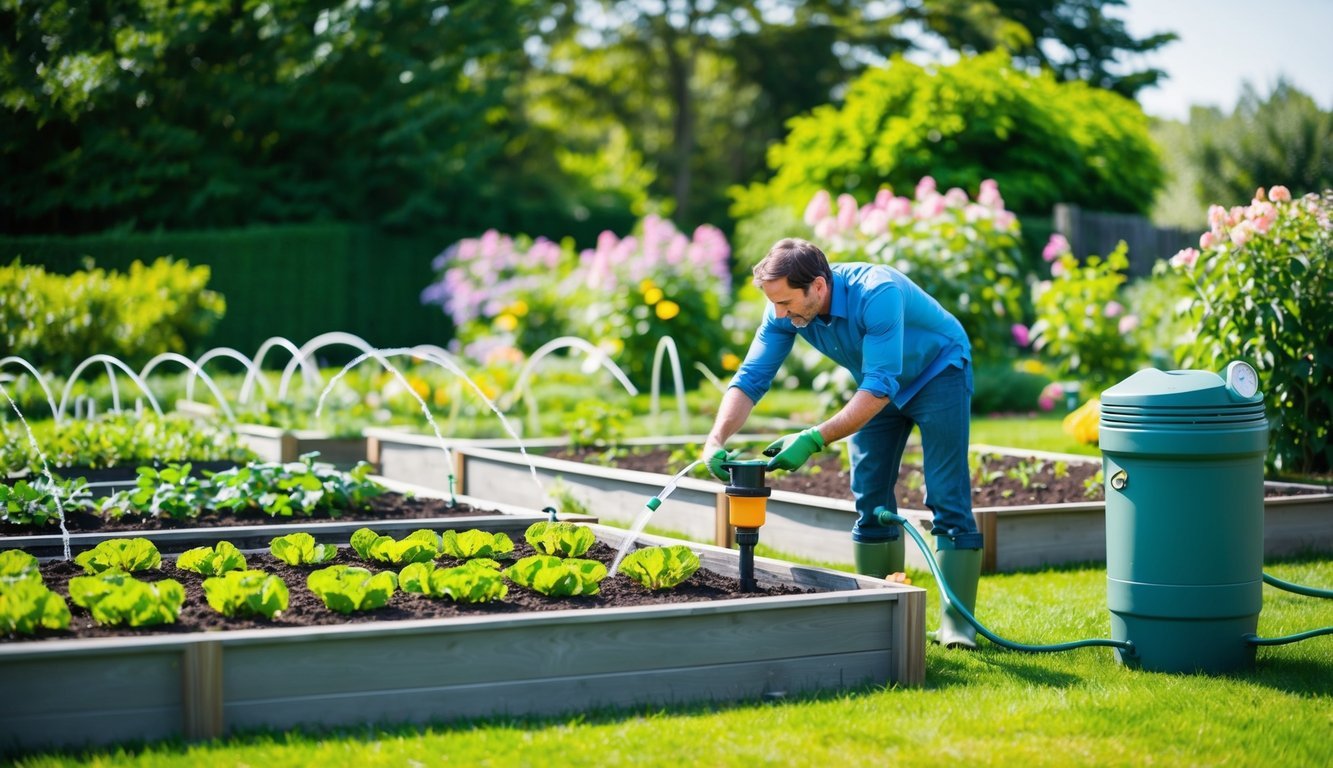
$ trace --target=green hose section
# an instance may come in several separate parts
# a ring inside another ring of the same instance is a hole
[[[448,481],[450,505],[452,507],[457,507],[457,502],[455,494],[455,477],[451,472],[448,476]]]
[[[945,598],[958,613],[978,630],[980,634],[995,644],[1008,649],[1030,653],[1059,652],[1085,647],[1100,646],[1118,648],[1128,656],[1135,655],[1133,643],[1129,641],[1119,641],[1111,639],[1088,639],[1048,645],[1034,645],[1015,642],[1000,637],[981,624],[975,617],[958,599],[946,582],[934,557],[925,541],[906,518],[895,513],[885,510],[879,513],[879,521],[896,523],[911,535],[922,552]]]
[[[1326,590],[1294,583],[1282,580],[1267,573],[1263,573],[1262,576],[1264,582],[1276,588],[1286,591],[1307,596],[1325,598],[1333,598],[1333,590]]]
[[[1265,638],[1252,634],[1246,635],[1245,639],[1249,644],[1259,646],[1274,646],[1292,643],[1318,636],[1333,634],[1333,625],[1292,635],[1269,638]],[[1264,582],[1279,589],[1290,592],[1307,596],[1327,598],[1333,597],[1333,591],[1316,588],[1285,581],[1264,572],[1262,576]]]
[[[1333,635],[1333,625],[1292,635],[1269,638],[1265,638],[1250,634],[1243,636],[1247,643],[1257,646],[1272,646],[1288,644],[1323,635]]]

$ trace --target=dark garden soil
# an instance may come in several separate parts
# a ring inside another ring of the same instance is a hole
[[[701,569],[678,587],[652,592],[622,574],[602,580],[599,595],[553,598],[508,582],[509,592],[501,602],[466,604],[397,591],[385,608],[346,615],[329,610],[305,585],[309,572],[333,564],[357,565],[375,571],[387,569],[380,564],[368,564],[345,546],[334,560],[320,566],[292,567],[263,552],[247,554],[247,566],[280,576],[289,587],[289,608],[271,620],[263,618],[226,618],[208,605],[202,589],[203,576],[175,568],[175,558],[163,557],[162,569],[134,574],[137,579],[150,582],[170,578],[184,585],[187,597],[177,624],[132,629],[98,626],[87,611],[68,600],[68,581],[84,572],[72,561],[56,560],[40,565],[45,586],[67,598],[72,616],[68,631],[41,630],[37,635],[14,637],[0,635],[0,643],[123,636],[168,635],[210,631],[336,625],[577,609],[591,609],[707,601],[814,592],[792,586],[760,581],[756,592],[741,593],[739,580]],[[584,557],[610,565],[617,551],[598,541]],[[532,548],[520,536],[515,539],[514,558],[535,554]],[[448,558],[441,558],[440,568],[459,564]]]
[[[973,508],[1104,501],[1100,461],[1067,462],[1031,457],[985,454],[973,475]],[[840,453],[823,453],[815,456],[797,472],[773,472],[765,477],[767,485],[774,489],[852,501],[849,471],[843,469]],[[617,451],[613,453],[591,450],[546,452],[549,457],[612,466],[623,469],[675,475],[683,465],[672,465],[670,459],[673,452],[667,449],[637,449],[632,452]],[[925,509],[925,476],[919,465],[904,463],[894,492],[901,509]],[[1267,496],[1297,494],[1301,491],[1268,487]]]

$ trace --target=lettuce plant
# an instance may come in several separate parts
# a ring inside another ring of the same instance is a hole
[[[273,517],[313,516],[321,512],[335,517],[344,508],[365,508],[368,499],[385,492],[383,486],[367,479],[374,467],[362,461],[348,473],[314,463],[318,453],[301,455],[300,461],[284,463],[256,463],[214,474],[211,479],[214,486],[212,501],[216,508],[238,511],[243,509],[260,510]]]
[[[40,628],[59,630],[67,629],[71,620],[71,614],[64,598],[48,589],[39,578],[22,578],[10,583],[0,582],[0,634],[32,634]]]
[[[534,555],[520,559],[502,573],[515,583],[549,596],[562,597],[598,594],[600,581],[608,574],[605,565],[597,561],[575,558],[562,558],[550,555]]]
[[[401,590],[435,598],[449,598],[457,602],[474,603],[501,600],[508,594],[508,587],[500,573],[492,568],[480,565],[466,565],[450,568],[440,568],[433,562],[408,564],[398,575]]]
[[[219,577],[208,578],[202,584],[208,604],[215,610],[228,617],[240,615],[260,615],[270,619],[289,606],[289,589],[280,577],[260,570],[232,570]]]
[[[451,530],[445,531],[441,537],[441,553],[460,560],[469,560],[475,558],[485,558],[494,559],[507,556],[513,552],[514,544],[508,535],[503,532],[492,533],[476,529],[472,529],[461,533]]]
[[[697,555],[684,545],[663,546],[659,546],[643,548],[630,553],[621,562],[620,569],[625,575],[651,590],[669,589],[682,583],[695,573],[701,565]]]
[[[139,515],[178,520],[190,520],[198,518],[202,511],[210,505],[209,488],[202,479],[191,474],[192,466],[189,462],[182,464],[173,463],[160,470],[147,466],[140,466],[137,470],[136,488],[129,490],[116,492],[104,500],[101,508],[104,515],[114,518],[130,515]]]
[[[214,547],[199,547],[188,550],[179,556],[175,564],[178,569],[190,571],[206,576],[218,576],[230,571],[243,570],[248,566],[244,556],[231,542],[221,541]]]
[[[315,538],[310,533],[299,532],[273,538],[270,543],[270,551],[273,556],[285,563],[295,566],[321,564],[329,561],[337,555],[338,549],[337,545],[316,543]]]
[[[62,509],[66,515],[93,508],[90,491],[82,479],[63,481],[50,479],[40,474],[31,481],[19,480],[12,485],[0,483],[0,522],[18,525],[44,525],[58,520]]]
[[[307,579],[307,586],[331,610],[345,614],[379,608],[387,604],[395,592],[397,581],[396,575],[388,571],[372,574],[368,569],[344,565],[335,565],[312,572]]]
[[[525,532],[525,540],[540,553],[562,557],[578,557],[586,553],[595,541],[595,536],[590,528],[567,522],[552,522],[543,521],[532,524]]]
[[[35,556],[17,549],[0,552],[0,589],[7,585],[29,580],[41,580],[38,561]]]
[[[133,538],[129,539],[113,539],[100,542],[94,549],[83,552],[75,557],[76,564],[82,567],[87,574],[96,574],[111,570],[117,570],[129,573],[159,568],[161,564],[160,552],[151,540],[144,538]]]
[[[396,540],[389,536],[376,533],[367,528],[361,528],[353,533],[350,540],[351,546],[363,560],[387,563],[400,566],[410,563],[431,561],[440,554],[440,537],[433,532],[425,529],[417,530],[400,540]]]
[[[74,603],[87,609],[99,624],[114,626],[125,624],[131,627],[149,626],[177,622],[186,595],[184,588],[177,580],[166,579],[151,583],[140,581],[121,570],[107,570],[93,576],[73,577],[69,583],[70,598]]]

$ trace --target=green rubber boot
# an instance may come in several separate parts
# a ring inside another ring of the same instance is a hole
[[[974,613],[982,558],[982,549],[954,549],[952,539],[942,536],[937,539],[936,559],[941,571],[951,590],[965,608]],[[941,588],[941,618],[939,630],[927,633],[930,639],[947,647],[976,648],[976,629],[944,597]]]
[[[905,571],[905,546],[904,535],[895,540],[887,541],[861,542],[853,541],[855,567],[857,573],[882,579],[890,574]]]

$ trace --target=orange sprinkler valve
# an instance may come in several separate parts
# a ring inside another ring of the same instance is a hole
[[[736,542],[740,551],[739,568],[742,593],[756,591],[757,585],[754,575],[754,548],[758,541],[758,528],[764,524],[766,516],[766,502],[772,491],[764,485],[764,474],[767,469],[767,460],[727,461],[721,465],[729,472],[731,481],[725,488],[729,506],[729,523],[736,528]]]

